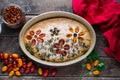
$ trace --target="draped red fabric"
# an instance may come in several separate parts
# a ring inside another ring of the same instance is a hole
[[[104,48],[105,52],[109,55],[113,57],[120,62],[120,4],[115,1],[117,0],[72,0],[72,6],[74,13],[78,15],[83,17],[84,18],[90,23],[93,25],[95,24],[99,26],[102,31],[104,36],[107,40],[109,45]]]

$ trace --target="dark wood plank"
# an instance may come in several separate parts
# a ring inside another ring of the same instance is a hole
[[[45,1],[41,0],[1,0],[2,3],[4,3],[0,5],[0,7],[3,6],[4,6],[10,3],[14,3],[20,5],[20,6],[24,6],[29,5],[32,10],[31,12],[27,13],[28,14],[34,14],[32,15],[37,14],[39,14],[44,12],[53,11],[65,11],[72,12],[72,9],[71,0],[43,0]]]
[[[80,77],[46,77],[48,78],[39,77],[33,76],[35,77],[24,77],[20,78],[22,77],[18,78],[17,77],[11,78],[9,78],[5,76],[1,76],[0,79],[1,80],[80,80]],[[120,78],[116,77],[117,78],[113,77],[115,78],[107,77],[82,77],[82,80],[120,80]]]
[[[82,80],[120,80],[120,63],[117,62],[114,58],[108,57],[105,53],[103,49],[106,44],[106,41],[102,35],[102,34],[98,26],[94,26],[94,28],[96,32],[97,36],[97,40],[95,48],[98,51],[101,58],[104,62],[106,66],[105,70],[101,72],[100,76],[98,77],[94,77],[87,74],[86,73],[84,69],[82,69],[81,64],[83,61],[77,63],[69,66],[61,67],[57,67],[58,71],[56,77],[51,77],[51,75],[48,76],[50,77],[45,78],[41,76],[39,76],[35,73],[26,75],[26,74],[19,78],[14,76],[13,78],[9,78],[7,75],[7,73],[0,73],[0,80],[80,80],[80,74],[84,75]],[[72,9],[71,0],[0,0],[0,11],[1,9],[1,8],[9,3],[14,3],[18,4],[22,6],[29,5],[32,10],[31,12],[27,13],[27,21],[33,17],[44,12],[53,11],[64,11],[73,12]],[[23,53],[19,46],[18,39],[19,33],[21,29],[11,29],[7,27],[3,24],[3,30],[1,35],[0,33],[0,50],[6,52],[6,51],[10,53],[15,52],[16,52],[22,55]],[[37,66],[38,67],[49,68],[51,69],[55,67],[44,66],[46,65],[39,64],[33,61]],[[1,62],[0,65],[0,69],[2,65],[2,63]],[[116,0],[119,1],[120,3],[120,0]]]

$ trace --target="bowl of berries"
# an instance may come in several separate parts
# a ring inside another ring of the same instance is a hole
[[[61,11],[53,11],[49,12],[43,13],[33,18],[26,23],[22,29],[19,36],[19,43],[21,48],[26,55],[30,58],[37,62],[45,65],[54,66],[64,66],[73,64],[78,62],[82,60],[88,56],[93,49],[95,45],[96,41],[96,35],[94,30],[90,24],[84,19],[83,18],[72,13]]]

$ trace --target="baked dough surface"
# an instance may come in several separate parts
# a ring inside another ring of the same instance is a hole
[[[32,55],[42,60],[53,62],[63,62],[75,59],[76,58],[81,56],[87,52],[89,48],[91,43],[90,34],[87,28],[81,23],[75,20],[74,20],[67,18],[51,18],[53,19],[49,19],[41,21],[40,21],[30,27],[26,32],[24,36],[24,43],[26,48],[30,53]]]

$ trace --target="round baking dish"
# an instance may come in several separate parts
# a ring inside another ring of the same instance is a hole
[[[19,35],[19,43],[21,48],[26,55],[33,60],[37,62],[45,65],[54,66],[64,66],[73,64],[78,62],[82,60],[88,56],[94,48],[96,41],[96,35],[94,30],[90,24],[83,18],[72,13],[61,11],[53,11],[49,12],[43,13],[33,18],[26,23],[23,27]],[[83,55],[73,60],[68,61],[59,63],[50,62],[39,59],[30,54],[25,47],[24,42],[24,38],[23,40],[24,36],[24,35],[28,28],[29,28],[34,24],[42,20],[53,18],[57,18],[55,17],[63,17],[73,19],[85,25],[85,26],[88,30],[90,33],[91,39],[91,43],[90,47],[87,52]]]

